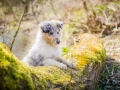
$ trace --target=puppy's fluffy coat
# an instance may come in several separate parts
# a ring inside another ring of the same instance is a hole
[[[51,20],[53,21],[45,21],[40,24],[36,39],[36,40],[33,46],[30,51],[27,55],[23,60],[23,62],[25,62],[27,64],[35,66],[39,66],[41,65],[45,66],[54,65],[59,67],[63,69],[67,69],[67,65],[68,66],[72,68],[74,68],[77,66],[72,62],[68,61],[61,57],[61,49],[59,44],[60,42],[61,31],[63,24],[61,21]]]

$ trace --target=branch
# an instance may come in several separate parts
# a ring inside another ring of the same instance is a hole
[[[19,21],[18,27],[13,37],[13,39],[10,47],[10,51],[11,51],[15,40],[17,35],[18,34],[21,23],[23,17],[25,13],[25,8],[24,10]]]
[[[33,9],[34,5],[36,4],[38,0],[34,0],[32,4],[30,5],[32,12],[33,15],[37,23],[39,23],[39,20],[37,19]]]
[[[32,13],[37,23],[39,23],[39,20],[37,19],[33,10],[33,6],[30,8],[32,9]]]
[[[52,9],[54,13],[57,17],[59,19],[60,21],[60,19],[57,13],[56,12],[56,11],[52,2],[51,0],[50,3]]]

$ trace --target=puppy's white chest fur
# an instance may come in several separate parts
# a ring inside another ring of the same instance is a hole
[[[59,56],[61,56],[61,50],[59,46],[52,46],[45,44],[40,44],[42,45],[39,44],[38,48],[35,44],[35,46],[33,46],[33,50],[37,50],[40,55],[44,57],[44,59],[47,59],[52,58],[50,59],[54,58],[54,59]],[[41,41],[41,43],[42,43],[42,42]]]

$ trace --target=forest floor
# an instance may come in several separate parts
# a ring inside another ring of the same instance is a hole
[[[106,50],[107,58],[105,63],[101,72],[101,75],[99,83],[99,89],[97,90],[120,90],[120,32],[112,35],[107,36],[103,38],[102,39],[104,45]]]

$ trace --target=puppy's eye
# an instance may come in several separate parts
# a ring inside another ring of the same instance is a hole
[[[48,33],[51,35],[53,35],[53,32]]]
[[[56,33],[59,34],[59,32]]]

